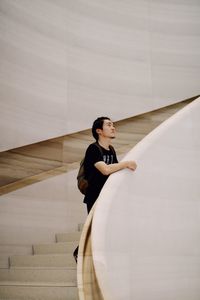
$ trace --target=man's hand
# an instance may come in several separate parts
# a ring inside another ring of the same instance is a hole
[[[126,161],[127,165],[126,167],[129,169],[134,171],[137,167],[137,165],[135,161]]]

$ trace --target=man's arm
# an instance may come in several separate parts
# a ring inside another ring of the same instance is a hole
[[[102,161],[99,161],[93,165],[104,175],[109,175],[120,170],[127,168],[133,171],[135,170],[137,166],[135,161],[123,161],[118,163],[110,164],[107,165],[106,163]]]

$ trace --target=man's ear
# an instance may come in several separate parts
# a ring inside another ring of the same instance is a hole
[[[96,132],[99,136],[101,133],[101,129],[96,129]]]

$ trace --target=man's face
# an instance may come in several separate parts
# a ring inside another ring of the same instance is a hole
[[[101,135],[105,137],[111,138],[115,138],[116,134],[116,132],[113,122],[111,120],[105,119],[103,123],[103,127],[101,131]]]

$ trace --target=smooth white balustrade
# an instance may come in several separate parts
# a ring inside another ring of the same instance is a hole
[[[124,160],[135,159],[139,165],[136,171],[123,170],[110,176],[99,197],[94,213],[92,229],[92,250],[97,279],[105,300],[189,300],[200,300],[200,171],[200,97],[198,99],[180,111],[162,124],[146,137],[127,154]]]

